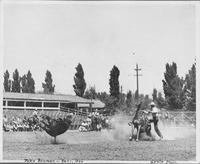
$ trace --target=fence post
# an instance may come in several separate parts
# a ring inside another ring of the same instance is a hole
[[[181,119],[183,123],[184,121],[184,113],[182,111],[181,115]]]

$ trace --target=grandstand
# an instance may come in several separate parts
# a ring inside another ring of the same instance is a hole
[[[4,114],[11,116],[20,116],[20,117],[24,116],[28,116],[32,113],[34,109],[37,109],[39,112],[42,111],[47,114],[52,116],[53,115],[58,113],[63,113],[70,112],[79,111],[78,104],[85,104],[88,108],[92,108],[92,101],[77,96],[60,94],[50,94],[24,93],[4,92],[3,93],[3,108]]]
[[[19,118],[23,119],[25,115],[27,117],[28,117],[32,115],[34,109],[37,109],[39,113],[41,112],[53,118],[57,118],[58,117],[62,118],[64,117],[69,113],[73,113],[76,118],[74,123],[73,123],[76,128],[77,128],[80,123],[88,114],[90,112],[94,111],[94,109],[103,109],[105,105],[101,103],[98,101],[85,99],[77,96],[72,95],[58,94],[52,94],[30,93],[21,93],[7,92],[3,92],[3,112],[6,116],[8,120],[9,121],[10,121],[14,118]]]
[[[85,99],[77,96],[60,94],[48,94],[24,93],[4,92],[3,95],[3,109],[14,109],[18,110],[23,109],[27,109],[32,110],[36,108],[40,110],[60,110],[60,107],[71,108],[72,108],[76,109],[79,103],[81,104],[85,104],[89,107],[87,108],[92,108],[93,101]]]

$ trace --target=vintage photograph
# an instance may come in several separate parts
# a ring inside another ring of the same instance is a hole
[[[176,163],[178,161],[195,162],[197,154],[196,149],[196,47],[196,4],[188,1],[179,3],[155,2],[89,1],[59,1],[27,1],[5,1],[1,5],[3,12],[3,78],[2,82],[3,112],[2,117],[3,157],[3,161],[42,162],[72,162],[82,163],[87,161],[98,162],[135,162],[140,161]]]

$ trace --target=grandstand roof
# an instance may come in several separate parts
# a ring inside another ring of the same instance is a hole
[[[21,100],[29,100],[46,101],[60,101],[64,102],[81,103],[92,103],[91,100],[85,99],[78,96],[71,95],[59,94],[49,94],[27,93],[23,93],[7,92],[3,92],[3,99]]]
[[[96,100],[92,99],[91,101],[93,102],[92,107],[93,108],[104,108],[105,106],[105,104],[99,100]],[[78,107],[87,107],[87,105],[85,104],[78,104]]]
[[[93,100],[91,101],[95,103],[91,105],[93,106],[91,107],[96,108],[104,108],[105,106],[105,104],[99,100]]]

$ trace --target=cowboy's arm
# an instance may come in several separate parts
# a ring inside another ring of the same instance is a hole
[[[147,113],[152,113],[152,111],[150,110],[143,110],[144,113],[149,114]]]

